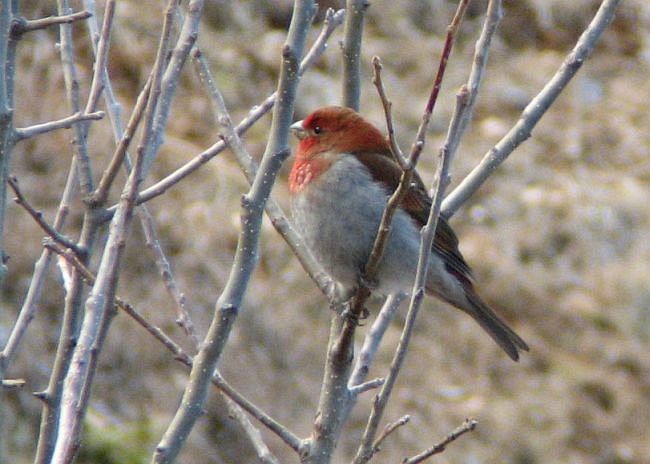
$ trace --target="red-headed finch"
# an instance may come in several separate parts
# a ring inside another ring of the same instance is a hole
[[[315,256],[340,287],[348,294],[356,287],[359,276],[368,259],[388,197],[397,187],[402,171],[393,160],[387,140],[379,130],[352,109],[331,106],[321,108],[290,127],[299,141],[289,179],[292,213],[296,227]],[[520,350],[528,350],[526,343],[496,315],[475,291],[470,268],[459,251],[457,238],[447,222],[440,217],[429,262],[426,292],[443,300],[473,317],[479,324],[514,361],[518,360]],[[420,178],[416,175],[408,192],[393,218],[392,228],[377,275],[377,290],[384,294],[400,291],[410,291],[415,275],[420,238],[419,231],[426,221],[431,205],[431,200]]]

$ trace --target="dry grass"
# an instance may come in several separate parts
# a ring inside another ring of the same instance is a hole
[[[478,430],[451,447],[435,462],[528,463],[641,463],[650,461],[650,213],[650,80],[650,6],[644,0],[624,1],[619,16],[588,63],[527,141],[453,220],[464,253],[475,270],[482,293],[511,321],[533,349],[519,364],[512,364],[471,320],[432,301],[426,302],[407,363],[386,418],[392,420],[408,412],[414,419],[386,442],[377,462],[395,462],[432,444],[469,416],[479,419]],[[263,230],[261,261],[221,364],[225,378],[300,436],[308,435],[317,400],[330,316],[325,301],[267,221]],[[146,462],[180,397],[187,373],[122,314],[109,334],[93,393],[83,462]],[[554,72],[594,9],[595,2],[529,1],[508,3],[499,39],[494,46],[476,117],[453,168],[457,182],[506,131],[526,103]],[[236,240],[239,196],[247,188],[228,152],[150,205],[181,287],[185,291],[196,325],[204,332],[227,275]],[[407,144],[418,122],[452,3],[434,0],[435,16],[426,6],[409,15],[403,11],[425,2],[374,1],[369,13],[364,72],[369,77],[371,55],[383,57],[386,85],[394,101],[400,139]],[[255,12],[259,2],[209,2],[200,39],[235,119],[273,90],[286,13],[284,6]],[[11,373],[29,381],[23,392],[9,394],[7,448],[10,462],[30,462],[40,407],[28,393],[45,387],[58,334],[62,305],[58,274],[52,269],[40,310]],[[53,31],[30,34],[19,46],[17,126],[65,116],[62,80]],[[160,17],[140,12],[159,8],[155,2],[120,2],[109,71],[127,109],[150,67]],[[161,177],[216,140],[217,135],[201,85],[188,69],[174,106],[166,141],[151,180]],[[34,204],[52,218],[70,159],[69,134],[61,131],[17,146],[11,168]],[[34,259],[40,254],[42,233],[18,206],[9,207],[7,233],[10,272],[2,293],[0,340],[9,332],[28,285]],[[174,311],[136,226],[118,292],[179,340],[184,338],[174,324]],[[179,462],[254,462],[254,458],[216,395],[212,395],[207,415],[194,433]],[[431,156],[441,142],[457,88],[465,78],[481,17],[468,18],[452,59],[428,144]],[[334,45],[316,69],[304,77],[297,117],[320,105],[338,102],[340,62]],[[337,462],[347,461],[361,432],[372,395],[367,394],[358,405],[338,450]],[[112,151],[107,124],[99,123],[91,131],[92,151],[98,174]],[[389,332],[372,376],[382,376],[400,331],[400,320]],[[363,111],[380,125],[383,121],[378,99],[368,79],[364,89]],[[264,119],[245,139],[254,156],[262,154],[269,118]],[[82,89],[87,85],[91,67],[80,30]],[[284,462],[295,461],[290,451],[270,435],[267,442]],[[29,3],[23,13],[30,18],[53,12]],[[285,175],[273,194],[286,205]],[[424,178],[431,177],[434,155],[421,164]],[[80,206],[66,231],[75,236]]]

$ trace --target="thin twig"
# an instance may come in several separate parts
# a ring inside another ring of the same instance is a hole
[[[402,461],[402,464],[418,464],[432,456],[443,452],[449,444],[461,437],[463,435],[474,430],[478,423],[472,419],[466,419],[462,425],[448,434],[446,438],[439,443],[419,454],[410,458],[407,458]]]
[[[101,31],[99,37],[96,48],[95,59],[91,84],[88,99],[86,105],[85,112],[88,113],[95,110],[99,99],[103,90],[106,74],[106,68],[114,15],[116,6],[116,0],[108,0],[106,3]]]
[[[462,86],[459,94],[463,98],[457,98],[455,111],[450,122],[444,146],[453,158],[462,137],[472,117],[475,104],[484,72],[487,64],[492,38],[503,16],[501,0],[490,0],[481,34],[475,46],[475,52],[472,65],[467,84]]]
[[[474,194],[502,162],[520,145],[531,136],[532,130],[587,59],[590,55],[603,32],[614,18],[616,9],[620,0],[603,0],[595,16],[580,37],[576,45],[564,60],[560,67],[544,87],[531,101],[523,111],[518,121],[504,137],[492,148],[488,152],[481,161],[445,199],[442,209],[442,214],[446,217],[452,216],[464,202]]]
[[[188,14],[184,17],[178,37],[161,80],[161,98],[157,105],[153,129],[153,137],[145,153],[145,162],[144,173],[148,172],[159,151],[164,139],[164,129],[167,122],[171,107],[171,103],[180,79],[180,74],[193,46],[197,39],[199,32],[199,26],[205,0],[190,0],[187,6]]]
[[[376,389],[382,386],[384,382],[384,378],[377,378],[349,387],[348,387],[350,395],[357,396],[361,394],[371,390]]]
[[[11,175],[8,179],[8,183],[14,192],[15,196],[14,202],[23,207],[48,236],[58,243],[65,247],[73,250],[76,254],[80,254],[81,250],[77,246],[75,242],[62,234],[46,221],[43,216],[42,212],[38,211],[26,200],[19,187],[17,178]]]
[[[60,53],[66,90],[67,99],[71,112],[77,113],[81,113],[81,98],[79,88],[78,74],[75,63],[74,44],[72,32],[72,24],[63,23],[59,25],[60,33]],[[83,121],[72,124],[73,134],[72,145],[74,156],[78,158],[79,182],[83,196],[88,196],[92,191],[94,187],[91,165],[86,142],[86,127]],[[72,13],[68,0],[58,0],[58,12],[61,17]]]
[[[403,170],[407,170],[408,166],[408,160],[403,153],[397,142],[395,134],[394,126],[392,122],[392,103],[387,97],[381,76],[382,65],[379,57],[375,55],[372,59],[373,69],[373,79],[372,81],[376,88],[383,106],[387,128],[387,134],[392,153],[396,162],[398,163]]]
[[[126,157],[128,148],[132,140],[136,130],[140,123],[148,102],[151,87],[152,75],[150,75],[145,84],[138,97],[125,131],[119,135],[119,143],[107,167],[99,181],[98,186],[89,201],[93,205],[103,205],[106,201],[111,187]],[[130,170],[130,161],[127,169]]]
[[[385,332],[394,318],[400,305],[406,299],[406,295],[403,291],[389,296],[384,303],[377,315],[366,335],[358,356],[347,387],[352,391],[356,385],[360,384],[365,380]]]
[[[8,390],[12,390],[22,388],[26,384],[26,380],[24,379],[3,379],[0,381],[0,385],[3,389]]]
[[[387,424],[382,432],[378,437],[373,444],[374,455],[375,454],[380,451],[380,447],[383,441],[396,430],[400,427],[406,425],[411,419],[409,415],[404,415],[397,420],[391,423]]]
[[[258,462],[265,464],[279,464],[278,460],[272,453],[264,441],[258,428],[254,426],[242,408],[234,401],[228,397],[224,396],[229,417],[235,419],[248,439],[257,454]]]
[[[44,281],[51,258],[51,253],[49,249],[44,248],[39,258],[34,265],[34,270],[31,281],[15,324],[10,333],[5,346],[0,355],[0,367],[8,367],[15,355],[22,340],[30,321],[32,320],[37,309]],[[52,226],[56,230],[62,229],[68,214],[71,202],[75,194],[77,187],[77,179],[76,160],[73,158],[64,189]]]
[[[49,132],[60,129],[69,129],[75,124],[83,121],[96,120],[101,120],[105,114],[103,111],[97,111],[95,112],[85,113],[79,112],[67,117],[57,120],[41,124],[33,125],[28,127],[15,129],[17,140],[24,140],[30,138]]]
[[[373,455],[373,444],[380,421],[402,365],[407,351],[418,311],[424,296],[424,286],[428,269],[428,264],[438,218],[442,196],[448,180],[449,159],[447,151],[441,151],[439,164],[434,182],[432,204],[427,223],[423,228],[422,232],[418,262],[407,319],[386,380],[375,401],[354,462],[360,464],[367,462]],[[450,53],[457,33],[467,8],[468,0],[460,0],[456,13],[448,28],[445,43],[434,83],[409,157],[410,167],[414,169],[424,144],[428,124],[434,107]],[[413,171],[406,170],[403,174],[398,188],[389,200],[386,210],[390,207],[390,201],[400,194],[399,190],[408,188]],[[387,215],[385,210],[380,227],[380,232]],[[378,233],[375,248],[380,238]]]
[[[19,37],[25,33],[46,28],[54,25],[69,24],[78,21],[87,19],[93,15],[90,12],[86,10],[65,15],[53,16],[32,20],[28,20],[24,18],[20,18],[13,21],[11,30],[11,34],[14,36]]]

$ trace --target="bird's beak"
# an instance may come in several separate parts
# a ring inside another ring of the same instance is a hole
[[[295,137],[301,140],[307,135],[306,131],[303,126],[303,122],[304,121],[300,120],[290,126],[290,130],[291,130]]]

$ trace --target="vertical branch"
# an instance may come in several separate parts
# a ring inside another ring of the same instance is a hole
[[[64,78],[66,85],[67,100],[70,107],[69,109],[71,114],[77,113],[81,112],[81,108],[78,76],[74,60],[75,58],[72,30],[73,24],[64,24],[59,25],[60,31],[60,54]],[[74,156],[78,158],[78,166],[81,191],[84,196],[88,196],[93,191],[94,185],[90,163],[89,155],[87,149],[85,123],[80,122],[73,125],[73,134],[72,144]],[[72,10],[69,5],[69,0],[58,0],[58,14],[62,16],[71,14]]]
[[[461,89],[461,93],[466,94],[465,98],[457,99],[458,105],[452,118],[448,131],[445,144],[446,148],[452,157],[455,154],[461,139],[471,119],[478,94],[483,75],[487,64],[492,38],[503,16],[502,4],[502,0],[490,0],[487,9],[486,17],[481,34],[475,46],[475,52],[471,69],[467,84]]]
[[[143,177],[145,152],[151,144],[161,82],[173,19],[174,0],[170,0],[165,11],[165,19],[153,72],[152,95],[148,102],[144,119],[144,127],[134,166],[125,185],[118,208],[110,225],[108,239],[99,265],[97,278],[86,302],[86,310],[79,335],[78,345],[74,349],[71,363],[63,384],[63,392],[55,446],[51,462],[61,463],[70,462],[74,457],[78,449],[80,433],[99,354],[114,311],[114,300],[122,254],[128,236],[139,187]]]
[[[9,171],[10,156],[15,140],[15,132],[13,124],[14,91],[13,87],[15,68],[15,50],[16,44],[11,32],[11,28],[15,13],[10,0],[2,0],[0,15],[0,147],[0,286],[3,282],[7,271],[6,264],[8,257],[4,250],[4,223],[6,210],[7,182]],[[0,357],[0,378],[2,378],[2,361]]]
[[[204,0],[191,0],[188,5],[188,13],[183,22],[179,37],[161,81],[161,97],[156,112],[153,129],[153,137],[146,151],[145,159],[144,175],[148,172],[164,140],[164,129],[167,122],[172,100],[179,81],[180,73],[198,36],[200,20],[204,4]]]
[[[250,191],[242,199],[241,229],[236,252],[228,282],[216,305],[215,314],[201,349],[197,355],[180,406],[155,451],[152,463],[169,463],[175,460],[196,421],[201,414],[208,390],[208,386],[237,315],[257,260],[259,237],[263,209],[282,163],[288,155],[288,129],[292,121],[293,107],[299,76],[298,72],[307,32],[316,12],[316,4],[311,0],[296,0],[287,40],[282,52],[282,63],[277,93],[278,99],[274,109],[270,137],[261,164]]]
[[[11,32],[12,22],[16,13],[14,2],[7,0],[1,0],[0,9],[0,287],[3,283],[7,272],[6,262],[8,258],[4,248],[4,232],[6,208],[7,184],[9,173],[10,156],[15,142],[15,131],[13,123],[14,90],[13,86],[15,69],[15,50],[16,44]],[[5,403],[3,397],[6,391],[2,390],[0,394],[0,461],[3,461],[4,447],[4,432],[7,428],[4,423]],[[0,383],[4,378],[5,372],[9,362],[5,347],[0,354]]]
[[[301,461],[312,463],[328,463],[337,442],[343,423],[351,405],[352,395],[348,387],[353,357],[353,346],[356,324],[349,318],[340,317],[336,314],[332,316],[325,368],[318,407],[317,417],[314,424],[309,449]],[[347,0],[344,30],[343,53],[343,75],[342,104],[356,110],[360,108],[361,81],[360,77],[362,36],[365,11],[371,4],[366,0]]]
[[[358,450],[354,460],[355,464],[367,463],[376,451],[375,438],[380,422],[407,353],[412,333],[420,306],[423,299],[429,259],[436,230],[442,195],[449,181],[448,174],[450,159],[448,151],[443,149],[440,153],[439,164],[434,181],[432,205],[426,225],[422,229],[419,256],[414,284],[411,293],[410,304],[402,334],[392,361],[388,376],[376,398]],[[437,98],[450,54],[463,18],[466,12],[469,0],[460,0],[455,15],[447,29],[446,39],[436,75],[422,118],[417,134],[406,164],[407,168],[403,173],[399,186],[388,201],[373,248],[373,255],[378,255],[381,259],[382,233],[390,224],[390,211],[410,183],[417,162],[424,145],[428,126]],[[384,108],[391,108],[386,103]],[[382,80],[377,79],[378,84]]]
[[[365,11],[370,5],[369,0],[347,0],[346,5],[346,16],[344,30],[343,53],[343,89],[342,97],[343,105],[359,111],[360,104],[361,82],[360,78],[362,33],[363,33],[363,23]]]
[[[385,332],[392,321],[400,305],[406,298],[406,294],[401,292],[389,296],[379,312],[365,337],[352,373],[350,379],[348,387],[352,388],[361,384],[365,381],[370,368]]]
[[[38,396],[44,401],[35,462],[41,464],[50,461],[57,437],[63,390],[64,378],[68,372],[79,331],[81,313],[83,282],[78,273],[73,269],[70,286],[66,290],[63,321],[55,358],[47,389]],[[73,136],[72,140],[73,158],[65,189],[55,221],[55,227],[62,227],[68,212],[69,205],[79,185],[84,196],[92,192],[93,182],[86,141],[87,123],[79,122],[73,125]],[[66,98],[71,113],[79,113],[81,107],[72,34],[72,24],[64,24],[59,25],[60,33],[60,54],[66,88]],[[98,231],[97,211],[89,207],[86,212],[78,245],[85,252],[81,259],[86,265]],[[49,260],[49,251],[44,250],[35,273],[23,310],[29,308],[26,316],[32,313],[40,296],[42,283]],[[60,16],[69,15],[71,11],[67,0],[58,0],[58,12]]]

